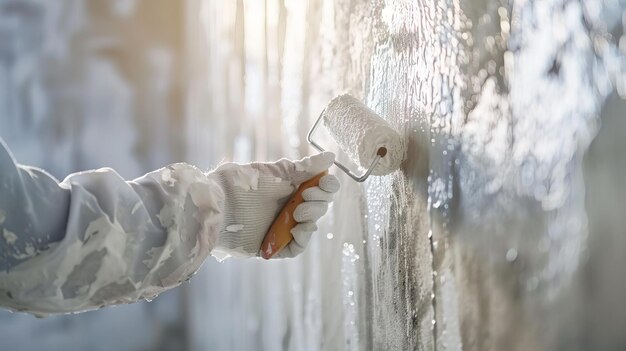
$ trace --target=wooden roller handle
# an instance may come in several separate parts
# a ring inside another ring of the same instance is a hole
[[[325,171],[301,184],[297,190],[278,215],[268,231],[261,246],[261,256],[265,259],[269,259],[290,243],[293,238],[290,230],[297,225],[297,221],[293,218],[293,214],[297,206],[303,202],[302,192],[307,189],[319,185],[319,179],[329,173]]]

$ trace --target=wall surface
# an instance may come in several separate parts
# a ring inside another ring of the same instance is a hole
[[[150,349],[237,350],[368,350],[623,350],[626,315],[622,296],[626,293],[624,215],[626,158],[624,151],[626,75],[625,2],[621,0],[466,1],[340,0],[189,0],[182,2],[65,0],[61,2],[0,0],[0,38],[0,72],[0,132],[22,162],[43,166],[62,178],[69,171],[108,165],[131,177],[169,162],[185,160],[208,170],[222,160],[244,162],[311,155],[304,136],[329,99],[345,91],[364,101],[402,135],[407,157],[398,172],[358,184],[336,170],[343,187],[306,253],[296,259],[275,262],[228,260],[222,263],[209,259],[191,282],[154,302],[38,321],[25,316],[4,314],[0,335],[11,344],[37,350],[44,344],[23,338],[42,329],[59,349],[79,349],[98,344],[104,329],[117,336],[118,350]],[[316,137],[343,161],[348,161],[323,131]],[[121,329],[122,321],[136,326]]]
[[[399,171],[390,176],[373,178],[360,187],[339,173],[344,187],[318,240],[299,262],[278,263],[249,286],[252,301],[259,297],[253,286],[263,285],[263,306],[250,331],[267,350],[279,345],[295,349],[450,349],[485,350],[620,349],[624,314],[618,300],[626,278],[613,268],[623,263],[619,184],[624,158],[618,151],[623,126],[620,94],[624,94],[623,2],[613,1],[312,1],[258,2],[207,2],[205,22],[211,60],[205,64],[220,73],[208,89],[219,106],[215,116],[241,115],[245,126],[230,131],[233,140],[249,140],[217,153],[243,156],[243,160],[287,155],[295,157],[312,152],[304,146],[304,132],[331,97],[345,91],[362,99],[403,135],[408,157]],[[234,95],[247,104],[222,105],[219,101],[233,101],[232,89],[220,90],[224,81],[238,81]],[[262,269],[228,262],[238,272]],[[238,334],[225,344],[237,348],[244,339]],[[191,116],[193,129],[208,119]],[[193,141],[203,139],[204,132],[190,135]],[[279,147],[271,132],[283,135]],[[264,313],[284,308],[283,316]],[[222,339],[212,333],[206,343]],[[276,299],[287,303],[276,307]]]

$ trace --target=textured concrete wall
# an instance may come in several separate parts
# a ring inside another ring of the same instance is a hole
[[[622,123],[619,94],[624,94],[623,2],[601,1],[312,1],[221,2],[207,4],[205,21],[209,58],[206,77],[217,116],[237,116],[239,126],[224,122],[216,139],[248,140],[229,144],[214,156],[238,159],[269,159],[285,155],[295,157],[312,152],[304,143],[304,134],[328,99],[345,91],[362,99],[402,134],[408,156],[399,172],[358,185],[339,173],[344,188],[308,252],[296,261],[259,266],[255,263],[226,262],[218,268],[209,265],[207,276],[220,276],[225,268],[249,278],[243,285],[248,308],[240,308],[239,297],[231,301],[236,313],[225,326],[252,320],[247,338],[212,333],[197,345],[285,347],[291,349],[448,349],[487,350],[620,349],[623,314],[619,304],[624,278],[611,266],[620,266],[622,234],[618,212],[623,202],[618,183],[623,157],[618,151]],[[209,132],[216,120],[191,115],[190,126]],[[198,151],[208,144],[205,132],[189,134]],[[220,298],[206,309],[218,309],[225,290],[215,287]],[[233,82],[226,96],[218,89],[224,81]],[[332,150],[332,140],[319,136]]]

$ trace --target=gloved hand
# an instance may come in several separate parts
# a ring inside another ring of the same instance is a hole
[[[274,163],[256,163],[244,164],[228,163],[221,165],[209,174],[221,187],[225,195],[223,207],[224,223],[219,233],[217,243],[211,254],[220,260],[229,256],[240,257],[260,256],[260,247],[269,228],[280,211],[300,184],[329,168],[333,164],[334,153],[326,152],[297,161],[282,159]],[[325,214],[334,193],[339,190],[339,182],[334,175],[326,175],[320,179],[319,186],[310,188],[303,192],[304,202],[297,207],[294,213],[294,219],[299,223],[291,230],[294,240],[274,257],[278,258],[293,257],[303,252],[313,232],[317,230],[316,221]]]

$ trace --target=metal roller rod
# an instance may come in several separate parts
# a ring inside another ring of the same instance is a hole
[[[334,164],[338,167],[354,180],[358,182],[362,182],[366,180],[374,169],[378,163],[380,159],[386,155],[387,151],[386,147],[380,147],[377,152],[376,156],[373,160],[366,172],[361,175],[358,175],[353,172],[347,167],[335,159]],[[327,151],[320,145],[313,140],[312,136],[315,131],[319,125],[323,116],[324,112],[323,110],[314,124],[311,128],[307,135],[307,142],[321,152]]]

